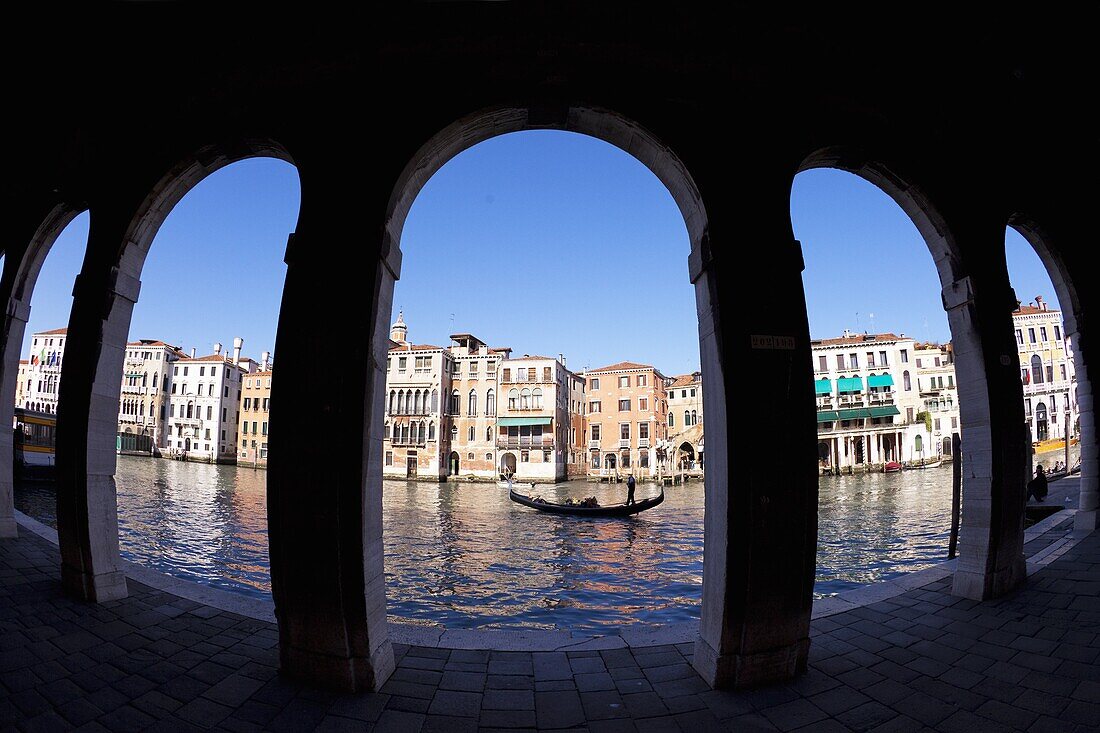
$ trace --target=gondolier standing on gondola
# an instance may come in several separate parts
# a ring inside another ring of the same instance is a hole
[[[627,477],[627,486],[628,492],[626,504],[630,505],[635,503],[635,496],[634,498],[636,482],[632,474]]]

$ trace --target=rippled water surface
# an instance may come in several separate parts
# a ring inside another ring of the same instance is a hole
[[[530,627],[605,630],[628,625],[657,625],[698,619],[701,593],[703,533],[703,487],[701,482],[667,488],[663,505],[629,519],[581,519],[543,514],[508,501],[507,491],[493,484],[384,481],[383,504],[388,602],[391,619],[424,623],[440,623],[451,628]],[[117,480],[120,545],[124,557],[178,577],[259,597],[269,596],[265,487],[266,473],[261,470],[119,456]],[[951,468],[940,469],[822,478],[820,484],[817,595],[828,595],[944,561],[950,524]],[[625,499],[625,486],[576,482],[536,490],[551,501],[595,495],[604,505]],[[17,508],[52,524],[55,511],[53,489],[32,486],[16,488]],[[657,486],[638,484],[638,499],[657,493]]]

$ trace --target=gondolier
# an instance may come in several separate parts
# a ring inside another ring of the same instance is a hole
[[[632,474],[627,477],[627,487],[628,491],[626,504],[629,505],[635,504],[635,497],[634,499],[636,484],[634,476]]]

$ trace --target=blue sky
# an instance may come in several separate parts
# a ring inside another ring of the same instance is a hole
[[[459,154],[430,179],[412,206],[402,237],[403,271],[395,292],[393,317],[403,308],[412,341],[445,345],[451,332],[471,332],[495,346],[511,346],[515,353],[564,354],[574,370],[627,360],[651,363],[669,375],[699,368],[694,292],[687,272],[688,238],[681,215],[667,190],[643,165],[615,147],[585,136],[548,130],[500,136]],[[143,271],[141,296],[134,313],[131,338],[158,338],[208,354],[215,340],[230,345],[235,335],[245,338],[245,353],[257,358],[263,350],[272,350],[285,267],[281,257],[297,218],[300,196],[297,172],[290,164],[265,159],[243,161],[213,174],[193,189],[173,210],[158,233]],[[873,185],[843,171],[815,170],[799,174],[792,188],[791,209],[795,235],[802,241],[812,336],[828,337],[850,329],[903,332],[920,339],[943,340],[950,338],[933,261],[917,230],[898,206]],[[62,234],[45,262],[34,297],[27,334],[67,325],[74,275],[80,270],[89,218],[82,214]],[[1041,293],[1055,306],[1057,301],[1040,261],[1022,237],[1010,231],[1006,245],[1010,273],[1018,296],[1026,302]]]

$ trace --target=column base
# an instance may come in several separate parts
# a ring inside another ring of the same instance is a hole
[[[62,564],[62,582],[64,590],[69,596],[89,602],[98,603],[125,598],[128,594],[125,575],[120,571],[114,571],[107,573],[93,575],[69,568]]]
[[[12,517],[4,517],[0,519],[0,538],[18,538],[18,526],[16,520]]]
[[[297,648],[282,647],[280,658],[280,672],[288,677],[314,686],[346,693],[377,691],[396,669],[391,641],[387,640],[369,658],[328,655]]]
[[[696,639],[693,656],[693,667],[713,689],[741,688],[787,681],[806,670],[810,639],[804,638],[790,645],[750,655],[731,654],[721,655],[700,637]]]
[[[1027,580],[1026,565],[1026,560],[1021,556],[1008,568],[994,573],[978,573],[961,570],[957,570],[954,575],[952,587],[952,595],[979,601],[1000,597],[1025,585]]]
[[[1093,510],[1083,511],[1078,510],[1075,515],[1074,520],[1074,527],[1075,531],[1093,531],[1100,527],[1098,523],[1098,510],[1094,509]]]

